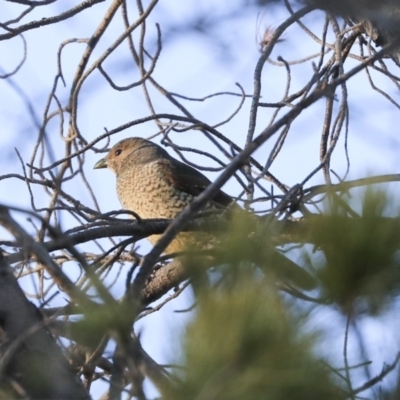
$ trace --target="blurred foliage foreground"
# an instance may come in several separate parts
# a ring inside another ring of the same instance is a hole
[[[283,219],[272,221],[270,216],[256,218],[242,211],[225,223],[224,228],[215,231],[216,246],[212,250],[186,255],[186,261],[198,268],[190,271],[195,297],[191,320],[182,337],[180,356],[173,360],[172,372],[148,359],[132,331],[133,321],[158,308],[138,307],[123,299],[103,304],[75,301],[80,308],[80,318],[53,315],[48,325],[56,336],[70,339],[71,343],[66,354],[76,373],[72,377],[61,356],[54,357],[57,351],[44,345],[48,340],[46,332],[35,343],[18,347],[27,337],[20,338],[2,360],[0,367],[24,388],[19,395],[9,386],[10,380],[3,382],[0,398],[23,398],[28,393],[37,393],[31,398],[57,398],[46,387],[56,390],[61,383],[48,382],[49,358],[62,371],[66,393],[71,385],[76,385],[79,398],[86,398],[79,386],[77,375],[90,380],[111,378],[110,398],[114,398],[112,390],[126,390],[138,398],[146,398],[141,386],[146,375],[158,387],[163,399],[255,399],[355,399],[364,394],[368,396],[379,387],[379,396],[370,396],[385,399],[398,399],[400,385],[392,384],[399,361],[398,348],[386,352],[384,361],[367,344],[368,331],[359,328],[360,322],[367,320],[378,322],[383,315],[393,315],[394,326],[387,325],[387,330],[398,336],[393,328],[398,320],[398,297],[400,289],[400,271],[398,250],[400,246],[400,221],[392,201],[383,192],[366,189],[360,202],[330,193],[325,196],[325,210],[319,214],[305,213],[302,219]],[[303,266],[315,279],[315,289],[304,293],[281,277],[287,258],[276,251],[277,246],[284,254],[301,256]],[[15,318],[15,324],[25,323],[24,331],[37,330],[36,313],[29,314],[30,308],[21,306],[27,313],[27,317]],[[9,301],[11,286],[3,281],[8,273],[8,279],[14,279],[13,274],[4,269],[1,278],[0,304]],[[106,350],[107,342],[113,339],[118,347],[111,358]],[[209,279],[204,279],[211,257],[215,266],[208,273]],[[391,385],[377,386],[390,376]],[[325,318],[325,325],[318,324],[316,316]],[[0,316],[6,329],[10,321]],[[380,341],[383,349],[391,344]],[[34,319],[29,328],[28,315]],[[38,388],[36,382],[47,382]],[[144,373],[139,365],[147,366]],[[373,372],[369,367],[375,363]],[[17,297],[11,302],[16,305]]]
[[[266,242],[274,236],[271,228],[261,224],[255,225],[244,218],[235,218],[227,234],[221,240],[219,256],[231,265],[218,268],[215,285],[195,285],[197,296],[197,306],[193,320],[187,330],[184,339],[184,371],[176,376],[178,383],[167,390],[169,399],[331,399],[357,398],[358,393],[369,390],[397,366],[398,356],[393,351],[394,364],[386,365],[378,376],[354,380],[351,372],[359,370],[369,364],[370,360],[359,359],[356,366],[350,366],[346,356],[350,351],[347,338],[349,327],[360,318],[377,318],[394,306],[400,287],[400,268],[399,264],[400,230],[399,217],[393,216],[393,205],[383,193],[367,189],[363,196],[361,210],[357,215],[343,198],[329,197],[326,203],[326,212],[319,215],[311,215],[296,223],[302,228],[291,229],[287,236],[296,238],[306,246],[299,247],[311,273],[318,277],[318,288],[312,292],[316,296],[310,297],[286,288],[293,296],[282,295],[268,274],[263,274],[250,262],[236,261],[247,258],[246,253],[258,253],[258,265],[262,265],[262,257],[270,257]],[[332,360],[326,359],[315,349],[329,345],[322,331],[312,325],[312,313],[323,308],[334,310],[336,316],[328,322],[335,330],[343,324],[344,352],[336,355],[333,361],[342,368],[331,368]],[[279,235],[286,236],[283,227]],[[274,271],[279,270],[279,265],[274,265]],[[254,234],[249,241],[250,230]],[[307,247],[312,251],[303,250]]]

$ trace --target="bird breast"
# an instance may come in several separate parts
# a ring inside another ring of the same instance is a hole
[[[173,219],[186,205],[192,201],[194,197],[187,193],[180,190],[167,181],[160,166],[155,161],[147,164],[135,165],[128,163],[122,167],[117,176],[117,189],[118,197],[123,208],[137,213],[142,218],[162,218]]]

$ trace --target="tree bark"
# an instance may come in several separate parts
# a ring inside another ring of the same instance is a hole
[[[0,324],[1,328],[0,351],[1,362],[0,367],[0,374],[2,382],[1,389],[4,393],[10,393],[11,388],[17,389],[18,395],[27,397],[31,399],[89,399],[90,397],[73,371],[48,330],[38,309],[26,299],[15,278],[11,269],[0,252]]]

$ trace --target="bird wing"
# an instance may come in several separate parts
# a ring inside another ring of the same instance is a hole
[[[188,165],[173,158],[172,161],[168,160],[160,160],[158,163],[166,180],[175,187],[180,190],[188,193],[194,196],[196,196],[200,194],[210,185],[211,181],[199,171]],[[225,208],[231,205],[233,201],[232,198],[221,190],[219,190],[215,196],[210,200],[216,205]]]
[[[209,179],[197,170],[186,164],[171,158],[172,161],[167,159],[158,161],[158,165],[165,179],[176,188],[194,196],[201,194],[211,183]],[[306,271],[275,249],[272,253],[269,267],[275,270],[278,276],[282,279],[294,284],[300,288],[307,290],[311,290],[315,288],[316,282],[314,278]],[[225,208],[231,206],[233,202],[232,198],[220,189],[211,202],[218,207]],[[235,204],[233,204],[233,209],[241,210],[244,214],[245,211]],[[279,269],[273,267],[279,264]]]

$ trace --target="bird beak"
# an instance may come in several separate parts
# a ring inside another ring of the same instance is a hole
[[[93,168],[96,169],[107,168],[108,164],[107,166],[107,161],[104,157],[103,159],[101,159],[95,164]]]

